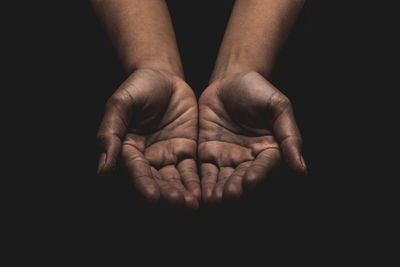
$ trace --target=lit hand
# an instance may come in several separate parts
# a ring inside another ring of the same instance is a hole
[[[200,167],[203,200],[207,203],[220,203],[223,198],[234,199],[239,198],[243,192],[243,187],[252,188],[266,178],[273,168],[277,167],[281,161],[281,151],[290,168],[296,172],[304,175],[307,171],[301,153],[301,145],[302,141],[300,133],[295,121],[291,104],[287,97],[256,72],[241,72],[216,80],[204,91],[199,100],[199,133],[198,156]]]
[[[149,202],[156,202],[161,198],[167,200],[169,204],[176,206],[185,206],[192,209],[196,209],[201,195],[200,183],[197,173],[196,160],[198,111],[196,100],[191,88],[181,79],[170,74],[148,69],[142,69],[133,73],[107,101],[105,114],[99,130],[97,138],[104,152],[100,156],[98,171],[100,175],[110,173],[121,151],[123,161],[128,170],[136,188]]]

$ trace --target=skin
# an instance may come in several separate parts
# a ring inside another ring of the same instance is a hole
[[[200,127],[199,136],[198,155],[202,177],[203,200],[207,203],[220,203],[224,198],[231,199],[237,199],[243,194],[243,188],[253,188],[269,175],[270,171],[280,165],[282,150],[290,167],[297,172],[306,173],[304,162],[300,153],[301,137],[295,122],[292,107],[289,99],[265,79],[258,72],[241,72],[229,75],[223,79],[215,81],[204,91],[199,100],[199,123]]]
[[[235,4],[224,35],[210,82],[221,79],[228,74],[240,72],[249,72],[254,71],[259,73],[266,78],[271,74],[275,61],[281,48],[290,32],[304,4],[305,0],[236,0]]]
[[[209,85],[202,94],[199,100],[199,130],[198,157],[200,166],[202,190],[202,198],[205,203],[219,203],[224,199],[239,199],[245,188],[253,188],[267,177],[270,172],[280,164],[282,155],[289,167],[294,171],[303,175],[308,172],[301,152],[302,138],[294,117],[291,101],[266,79],[271,72],[280,47],[284,42],[305,1],[287,0],[236,0]]]
[[[173,206],[182,206],[197,210],[201,196],[206,203],[218,203],[225,199],[238,199],[242,194],[244,188],[252,188],[266,178],[270,172],[280,164],[282,155],[288,165],[296,172],[305,174],[307,170],[301,152],[302,139],[294,117],[291,101],[267,80],[279,50],[295,21],[304,1],[300,0],[236,0],[209,85],[202,94],[197,105],[192,89],[184,82],[183,71],[166,3],[161,0],[92,0],[93,7],[104,25],[120,57],[128,76],[126,80],[107,102],[104,117],[98,132],[97,138],[102,151],[97,172],[103,176],[111,171],[120,155],[138,191],[151,203],[164,199]],[[196,154],[201,174],[201,187],[196,165]]]
[[[109,174],[120,156],[129,173],[136,188],[149,202],[166,201],[172,206],[181,206],[191,209],[198,209],[201,194],[200,183],[197,171],[196,160],[198,113],[197,102],[192,90],[183,80],[183,72],[173,30],[165,2],[158,0],[98,0],[92,2],[95,10],[106,29],[119,55],[128,75],[126,80],[107,101],[104,116],[97,135],[98,142],[103,151],[99,157],[98,174],[103,175]]]

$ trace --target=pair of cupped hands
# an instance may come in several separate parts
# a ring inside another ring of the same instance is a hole
[[[189,85],[180,77],[161,71],[150,69],[139,69],[132,73],[114,94],[107,101],[104,117],[98,132],[97,139],[103,151],[100,156],[98,172],[101,176],[111,172],[117,161],[121,158],[129,173],[138,192],[151,203],[163,199],[173,206],[180,206],[192,209],[197,209],[201,200],[206,204],[219,203],[225,199],[239,199],[245,189],[253,188],[267,177],[270,172],[280,164],[283,158],[292,170],[305,175],[307,171],[301,152],[302,139],[294,117],[292,106],[289,99],[257,72],[244,72],[231,74],[213,81],[203,92],[198,101]]]

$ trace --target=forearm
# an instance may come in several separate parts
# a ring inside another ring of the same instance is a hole
[[[280,48],[286,39],[301,10],[305,0],[236,0],[221,46],[213,73],[210,82],[228,74],[245,71],[256,71],[266,77],[271,73],[274,64]]]
[[[104,25],[108,34],[116,49],[126,72],[130,73],[140,68],[149,68],[161,70],[183,77],[183,71],[177,46],[174,32],[167,7],[164,0],[90,0],[96,13]]]

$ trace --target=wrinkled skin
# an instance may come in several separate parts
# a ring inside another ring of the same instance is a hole
[[[184,206],[191,209],[198,208],[201,193],[199,177],[197,173],[196,160],[198,113],[196,99],[190,87],[180,78],[167,73],[148,69],[142,69],[133,73],[107,101],[105,114],[97,135],[98,141],[104,152],[100,156],[98,171],[101,176],[111,172],[120,154],[137,190],[150,202],[156,202],[160,199],[166,200],[172,206]]]
[[[252,188],[266,178],[270,172],[280,164],[282,153],[290,168],[298,173],[305,174],[306,168],[300,152],[302,142],[299,130],[294,119],[292,107],[289,99],[259,74],[255,72],[235,74],[216,80],[204,91],[199,100],[199,125],[198,158],[200,167],[202,190],[202,198],[205,203],[218,203],[225,199],[236,199],[243,195],[243,188]]]

